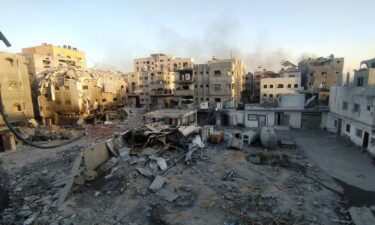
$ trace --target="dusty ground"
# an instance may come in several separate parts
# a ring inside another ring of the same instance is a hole
[[[92,182],[74,186],[73,191],[59,210],[54,207],[60,189],[52,185],[53,182],[67,176],[75,157],[85,146],[109,137],[116,126],[112,124],[101,132],[97,129],[88,129],[89,136],[77,143],[57,149],[45,150],[26,148],[18,153],[2,154],[3,166],[9,176],[12,201],[12,208],[2,213],[2,224],[23,224],[26,219],[35,216],[34,224],[134,224],[227,224],[352,224],[347,211],[348,202],[335,190],[340,190],[336,182],[313,161],[304,154],[305,147],[294,149],[275,149],[270,153],[266,153],[268,158],[259,165],[248,162],[249,155],[265,151],[260,147],[248,146],[243,150],[233,150],[226,148],[225,144],[211,144],[193,155],[192,165],[186,165],[181,162],[171,169],[167,176],[169,182],[162,189],[174,190],[178,196],[172,203],[147,189],[152,180],[139,174],[135,169],[143,164],[130,166],[127,162],[120,163],[110,177],[102,177]],[[163,157],[169,159],[179,155],[179,151],[166,151]],[[287,155],[287,161],[280,161],[279,155]],[[118,131],[126,128],[118,126]],[[134,126],[140,121],[135,121]]]

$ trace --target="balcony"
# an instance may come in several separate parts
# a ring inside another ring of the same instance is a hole
[[[190,80],[178,80],[174,81],[175,83],[180,84],[189,84],[194,83],[194,80],[192,79]]]

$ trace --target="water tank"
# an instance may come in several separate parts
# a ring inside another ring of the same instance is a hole
[[[277,137],[275,132],[273,128],[271,127],[263,126],[265,127],[262,127],[260,135],[262,145],[267,148],[271,149],[276,147],[277,145]]]

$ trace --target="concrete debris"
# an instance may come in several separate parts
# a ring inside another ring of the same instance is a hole
[[[156,191],[156,195],[157,195],[161,197],[166,200],[166,201],[171,202],[175,201],[178,197],[178,196],[175,192],[174,190],[170,190],[170,188],[165,188],[167,187],[163,188],[157,192]]]
[[[165,177],[161,176],[156,176],[152,183],[149,187],[149,189],[155,192],[156,192],[160,189],[161,189],[164,184],[165,183],[167,179]]]
[[[160,157],[150,156],[149,159],[154,160],[156,161],[160,169],[161,170],[163,171],[167,169],[167,164],[165,159]]]
[[[130,148],[128,147],[125,147],[121,148],[118,150],[119,152],[120,159],[124,162],[129,160],[129,158]]]
[[[117,165],[118,161],[118,158],[113,157],[107,161],[100,166],[99,169],[100,170],[105,173],[107,172],[116,165]]]
[[[150,168],[137,168],[137,171],[141,174],[149,178],[152,178],[153,174],[153,173]]]

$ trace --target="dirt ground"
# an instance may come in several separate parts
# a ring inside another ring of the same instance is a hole
[[[180,225],[191,224],[222,224],[226,225],[245,224],[279,224],[352,224],[348,211],[348,201],[340,190],[340,186],[303,151],[304,147],[290,148],[278,148],[267,152],[259,145],[247,146],[242,150],[228,149],[224,143],[217,144],[207,143],[206,147],[196,152],[190,164],[179,162],[166,174],[167,182],[162,189],[176,194],[175,199],[169,203],[160,191],[155,193],[147,189],[153,180],[138,173],[137,168],[143,166],[142,162],[130,166],[128,162],[120,162],[109,175],[104,175],[91,182],[75,185],[62,207],[56,208],[56,201],[59,195],[60,187],[54,187],[54,182],[68,176],[76,155],[85,147],[110,137],[115,132],[124,131],[130,124],[125,125],[111,125],[98,129],[93,128],[87,129],[88,135],[82,140],[59,149],[44,150],[25,147],[21,151],[1,154],[2,166],[9,180],[8,188],[11,192],[11,208],[4,211],[1,215],[1,224],[75,224],[79,225],[108,224],[176,224]],[[168,150],[161,155],[168,161],[181,154],[176,150]],[[140,125],[136,119],[132,126]]]

